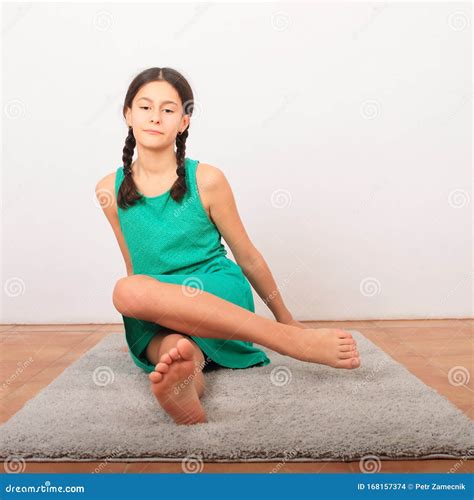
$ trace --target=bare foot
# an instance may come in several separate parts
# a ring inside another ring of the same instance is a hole
[[[161,356],[160,361],[155,367],[155,371],[150,373],[151,388],[161,406],[173,419],[178,424],[191,424],[207,422],[207,418],[199,398],[194,381],[196,370],[193,356],[194,348],[188,339],[183,338],[178,340],[177,345]]]
[[[288,355],[297,359],[304,361],[324,364],[336,368],[352,369],[360,367],[360,360],[356,342],[353,338],[350,332],[340,329],[321,328],[317,329],[301,329],[297,336],[288,344]]]

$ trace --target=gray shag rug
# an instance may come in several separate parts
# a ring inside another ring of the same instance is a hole
[[[363,366],[352,371],[299,361],[262,347],[272,361],[268,366],[243,369],[219,369],[205,373],[207,388],[202,400],[209,422],[190,426],[176,425],[158,404],[150,389],[148,375],[137,367],[124,349],[126,345],[124,335],[110,334],[64,371],[0,428],[0,452],[3,459],[22,459],[26,461],[168,461],[197,460],[218,462],[277,461],[352,461],[374,456],[382,460],[472,457],[474,447],[474,423],[447,399],[422,382],[359,332],[350,330],[357,342]]]

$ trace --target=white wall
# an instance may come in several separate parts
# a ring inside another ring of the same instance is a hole
[[[472,317],[472,98],[471,7],[470,3],[235,3],[231,4],[129,3],[40,4],[3,4],[3,30],[2,323],[86,323],[122,321],[111,300],[114,283],[125,274],[125,265],[111,229],[95,199],[94,188],[99,179],[120,166],[126,127],[120,111],[129,82],[139,71],[152,66],[171,66],[182,72],[191,82],[199,111],[192,121],[186,156],[221,167],[230,181],[247,231],[266,259],[293,315],[300,320],[319,320]],[[274,317],[254,292],[258,314]]]

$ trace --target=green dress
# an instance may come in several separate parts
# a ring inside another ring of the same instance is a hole
[[[119,223],[129,251],[134,273],[150,276],[162,282],[178,284],[208,292],[255,313],[254,302],[251,287],[240,266],[226,256],[227,252],[221,241],[221,234],[204,209],[198,191],[196,180],[196,171],[199,161],[185,158],[185,177],[188,190],[179,203],[170,196],[170,190],[156,197],[145,197],[134,205],[125,209],[118,207]],[[264,351],[253,346],[253,342],[200,337],[183,333],[197,343],[206,357],[219,366],[230,368],[244,368],[267,365],[271,362]],[[129,351],[134,363],[149,374],[155,367],[145,356],[146,346],[157,332],[170,329],[156,323],[129,317],[122,315]],[[115,193],[116,197],[124,177],[123,165],[116,170]]]

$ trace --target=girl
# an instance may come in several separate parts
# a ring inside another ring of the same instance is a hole
[[[312,329],[295,320],[284,304],[272,275],[263,257],[249,239],[239,216],[231,188],[223,172],[216,167],[185,156],[186,142],[194,105],[193,93],[184,76],[172,68],[148,68],[133,79],[125,97],[123,112],[128,128],[122,159],[123,165],[100,181],[96,188],[97,196],[112,227],[125,260],[128,276],[117,281],[113,293],[113,303],[122,316],[130,354],[135,364],[148,373],[152,391],[163,408],[178,425],[207,422],[206,413],[200,402],[205,387],[204,372],[213,368],[243,368],[268,365],[270,361],[265,352],[254,346],[254,342],[299,360],[324,364],[335,368],[352,369],[361,366],[356,344],[349,331],[337,329]],[[251,288],[248,279],[276,317],[277,322],[256,315]],[[228,258],[220,235],[225,238],[237,263]],[[138,158],[132,161],[136,146]]]

